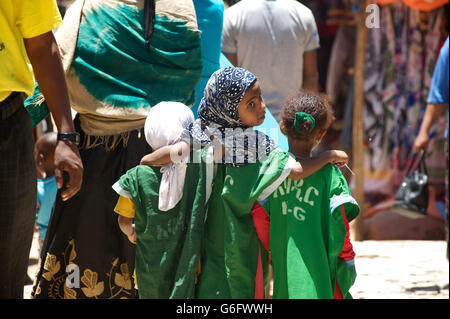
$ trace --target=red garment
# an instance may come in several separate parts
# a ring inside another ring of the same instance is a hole
[[[259,247],[259,254],[258,258],[257,271],[255,279],[255,290],[254,299],[264,299],[264,290],[265,292],[264,285],[263,271],[262,264],[261,251],[261,247]]]
[[[341,205],[342,209],[342,213],[346,231],[347,232],[346,237],[344,241],[344,245],[342,250],[338,257],[343,259],[344,261],[348,261],[354,259],[355,255],[350,239],[350,229],[347,217],[345,213],[344,205]],[[342,293],[337,282],[336,281],[336,286],[335,290],[334,299],[343,299]]]
[[[265,210],[262,206],[257,203],[255,203],[251,212],[255,229],[258,237],[262,244],[264,248],[268,251],[270,250],[269,235],[270,229],[270,220]],[[257,270],[255,281],[255,292],[254,299],[264,299],[264,285],[262,263],[261,252],[261,248],[259,248],[259,252]]]
[[[342,250],[338,257],[342,258],[344,261],[348,261],[354,259],[355,255],[354,250],[353,252],[353,247],[350,240],[350,229],[346,214],[345,213],[344,205],[342,205],[342,213],[346,231],[347,233],[346,237],[344,241],[344,245]]]
[[[256,230],[258,237],[266,250],[270,251],[270,220],[266,212],[262,206],[255,202],[251,213],[253,218],[254,226]],[[342,213],[346,231],[347,233],[346,237],[344,241],[344,245],[339,257],[346,261],[354,259],[355,255],[350,239],[350,229],[347,217],[346,216],[344,207],[342,204]]]
[[[270,219],[267,214],[264,208],[259,204],[255,203],[251,212],[253,220],[254,226],[256,230],[258,237],[261,242],[266,250],[269,251],[270,249],[269,232],[270,234]]]
[[[336,286],[334,296],[333,300],[334,299],[343,299],[343,297],[341,291],[337,282],[336,281]]]
[[[257,203],[255,203],[251,212],[255,229],[260,240],[266,250],[270,251],[270,243],[269,239],[270,229],[270,220],[264,208]],[[355,253],[350,238],[350,228],[347,217],[345,213],[344,205],[341,205],[343,218],[346,231],[346,235],[343,247],[338,257],[346,261],[351,260],[355,258]],[[261,250],[259,252],[257,272],[255,280],[255,299],[264,299],[264,288],[262,271]],[[337,282],[334,295],[334,299],[343,299],[341,291]]]

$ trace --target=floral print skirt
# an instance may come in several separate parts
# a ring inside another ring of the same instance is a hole
[[[103,144],[89,149],[80,149],[84,170],[82,189],[72,198],[64,203],[58,194],[41,254],[41,264],[32,293],[34,298],[76,299],[88,298],[105,299],[128,298],[137,298],[133,277],[135,261],[135,247],[120,230],[117,221],[118,215],[113,211],[119,197],[111,187],[127,170],[139,164],[141,157],[152,151],[145,140],[143,132],[133,131],[129,136],[127,143],[119,143],[112,149],[107,150]],[[87,139],[75,121],[78,131]]]

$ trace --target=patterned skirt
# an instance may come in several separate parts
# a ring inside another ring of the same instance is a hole
[[[118,197],[112,186],[127,170],[139,164],[141,157],[152,151],[144,137],[143,130],[130,132],[125,140],[115,137],[101,137],[102,143],[89,143],[88,139],[95,139],[99,141],[99,137],[86,136],[81,129],[77,117],[75,123],[77,131],[81,133],[82,145],[88,145],[92,147],[81,147],[80,152],[84,167],[83,182],[81,190],[73,197],[64,203],[58,194],[41,254],[41,264],[32,294],[34,298],[76,299],[93,298],[99,299],[138,298],[132,275],[135,267],[135,247],[120,230],[114,210]],[[106,145],[112,140],[116,141],[114,146]]]

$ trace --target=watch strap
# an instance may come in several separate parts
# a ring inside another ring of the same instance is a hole
[[[76,145],[79,146],[80,142],[80,134],[77,132],[68,132],[66,133],[58,133],[57,136],[57,140],[64,140],[72,142]]]

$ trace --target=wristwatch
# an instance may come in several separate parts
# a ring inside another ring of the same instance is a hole
[[[77,132],[69,132],[65,133],[58,133],[57,136],[57,140],[62,140],[69,141],[73,143],[77,146],[79,146],[80,142],[80,134]]]

